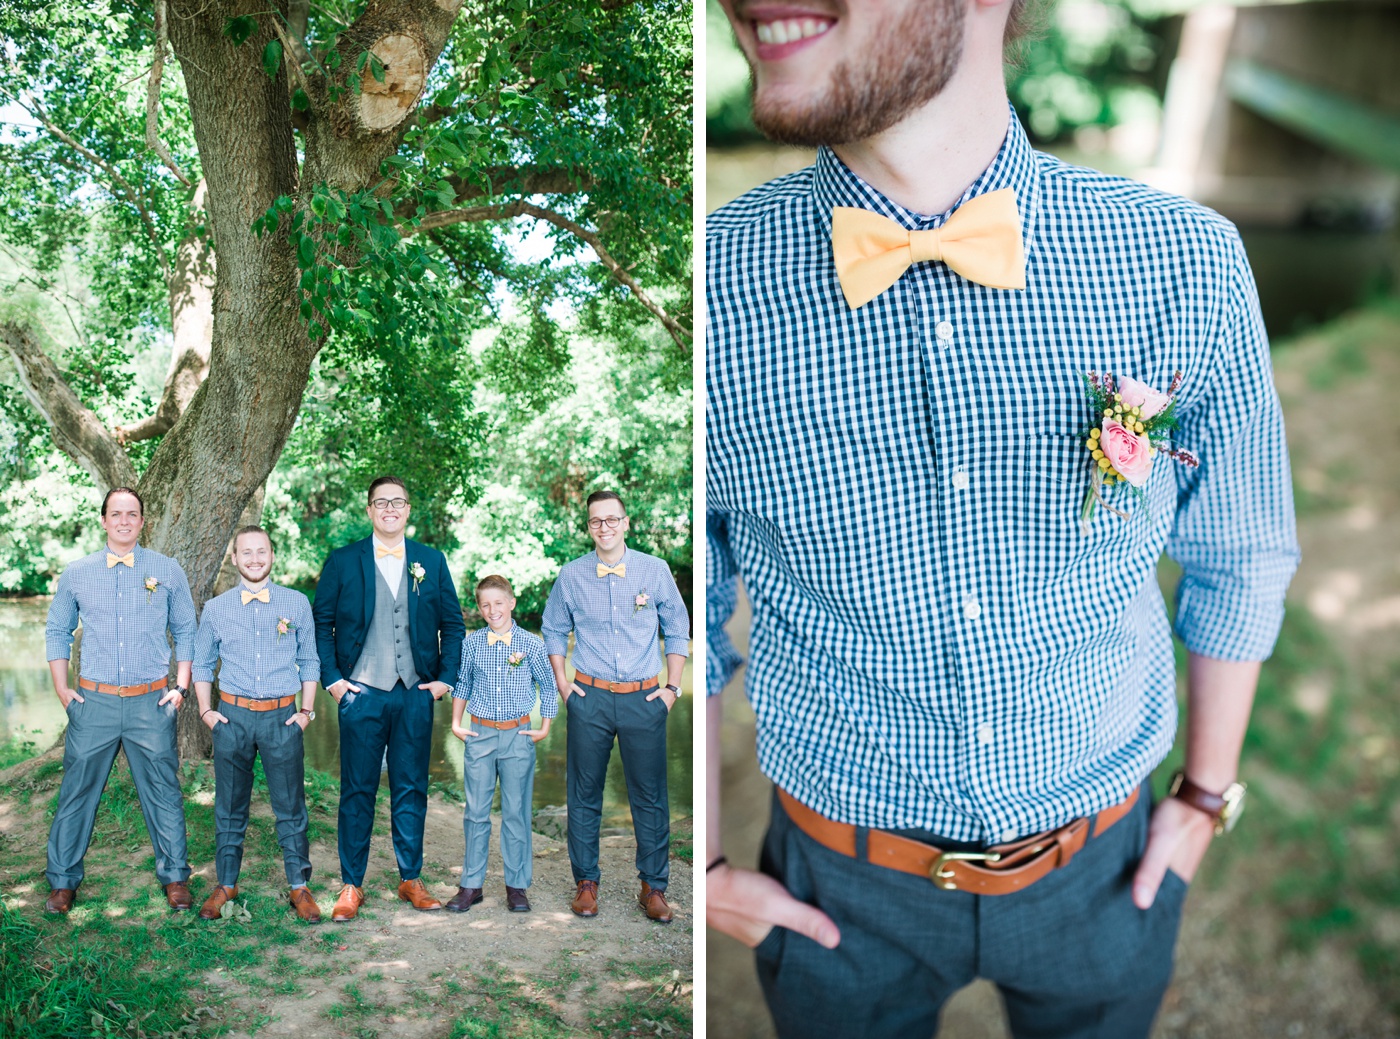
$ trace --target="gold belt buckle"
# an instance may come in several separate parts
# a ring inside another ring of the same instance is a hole
[[[946,863],[957,861],[983,861],[993,863],[999,862],[1003,856],[998,852],[976,852],[942,851],[929,869],[930,880],[944,890],[957,890],[957,886],[952,879],[955,875],[952,871],[943,869]]]

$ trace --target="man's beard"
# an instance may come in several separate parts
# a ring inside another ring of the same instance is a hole
[[[778,143],[810,147],[844,144],[869,138],[886,130],[942,92],[958,66],[963,42],[964,6],[956,0],[915,0],[901,20],[883,25],[857,67],[845,60],[832,71],[827,89],[800,104],[763,102],[751,67],[754,123],[762,133]]]

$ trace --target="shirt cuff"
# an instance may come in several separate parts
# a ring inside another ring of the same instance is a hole
[[[733,648],[728,639],[712,640],[706,658],[706,691],[707,697],[719,695],[738,669],[743,665],[743,658]]]
[[[191,682],[212,682],[214,677],[213,667],[196,664],[192,665]]]
[[[46,658],[50,661],[60,659],[71,659],[72,638],[66,639],[46,639]]]
[[[665,640],[663,650],[663,655],[680,655],[684,657],[689,657],[690,638],[678,639],[673,641],[669,639]]]
[[[567,656],[568,644],[567,635],[561,638],[553,635],[546,635],[544,638],[544,646],[546,655],[551,656],[556,655],[563,656]]]
[[[174,651],[176,661],[192,660],[194,655],[194,636],[192,635],[186,638],[175,640]]]
[[[1281,628],[1284,610],[1282,602],[1261,602],[1246,595],[1205,587],[1184,577],[1178,592],[1176,632],[1191,653],[1226,661],[1264,661],[1271,655]]]

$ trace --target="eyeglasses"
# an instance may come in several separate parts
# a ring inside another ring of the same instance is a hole
[[[605,517],[595,517],[588,520],[588,529],[596,531],[602,529],[605,525],[609,529],[616,529],[622,520],[627,517],[611,516]]]
[[[390,508],[401,510],[409,505],[409,501],[404,498],[395,498],[391,499],[381,498],[372,500],[370,505],[380,512]]]

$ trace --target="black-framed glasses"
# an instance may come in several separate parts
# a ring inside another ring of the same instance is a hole
[[[587,525],[590,530],[596,531],[601,529],[605,526],[609,529],[616,529],[622,520],[626,518],[621,516],[608,516],[606,517],[594,517],[589,519]]]
[[[382,511],[391,508],[401,510],[409,505],[409,501],[405,498],[400,498],[391,499],[381,498],[374,499],[370,504],[377,510]]]

